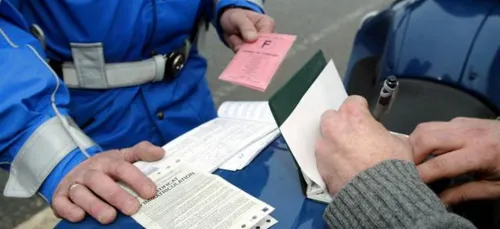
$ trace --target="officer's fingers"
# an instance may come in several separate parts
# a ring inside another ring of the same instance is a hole
[[[108,165],[106,169],[106,173],[110,175],[114,178],[124,183],[131,188],[140,196],[144,199],[150,199],[156,195],[156,186],[153,181],[149,178],[143,173],[135,166],[127,162],[123,161],[119,161]]]
[[[67,220],[71,222],[78,222],[84,219],[85,215],[85,211],[81,208],[73,203],[68,199],[68,196],[62,195],[54,195],[52,202],[51,208],[53,209],[54,213],[56,216]]]
[[[459,135],[464,134],[456,127],[448,122],[428,122],[419,124],[411,134],[409,138],[414,150],[414,161],[418,164],[425,160],[431,153],[436,155],[444,153],[462,148],[465,143],[464,139]]]
[[[256,28],[259,33],[273,33],[275,29],[275,23],[274,19],[266,15],[258,15],[256,18],[254,23]]]
[[[448,153],[440,155],[429,160],[417,166],[420,176],[423,181],[427,183],[446,178],[453,178],[460,175],[476,171],[476,170],[481,169],[482,158],[470,153],[465,150],[459,150]]]
[[[452,188],[446,190],[440,195],[442,202],[447,205],[451,205],[466,201],[474,200],[493,199],[500,197],[500,181],[478,181],[468,183]]]
[[[160,159],[164,157],[165,153],[165,151],[160,147],[154,145],[149,142],[145,141],[142,142],[138,144],[137,144],[131,148],[122,149],[121,151],[125,160],[131,163],[133,163],[137,161],[155,161]]]
[[[69,193],[71,199],[74,203],[82,208],[90,215],[101,223],[106,224],[111,223],[116,217],[116,211],[112,207],[105,203],[94,195],[88,188],[83,185],[77,185],[72,187]]]
[[[123,214],[127,215],[131,215],[137,212],[140,207],[139,203],[136,198],[135,198],[118,185],[116,182],[107,175],[101,172],[94,172],[88,174],[85,178],[84,184],[94,193],[99,196],[108,203],[120,210]]]
[[[239,36],[232,34],[233,35],[228,35],[226,39],[227,42],[234,52],[237,52],[241,46],[242,44],[243,46],[244,42]]]
[[[257,40],[258,36],[257,30],[255,25],[245,13],[232,13],[230,19],[231,23],[236,27],[238,31],[246,42],[253,42]]]

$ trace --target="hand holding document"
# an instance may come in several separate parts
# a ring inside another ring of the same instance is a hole
[[[260,91],[265,91],[267,88],[272,78],[278,69],[295,40],[296,36],[291,35],[266,33],[267,34],[261,34],[256,42],[243,44],[238,52],[234,57],[220,76],[219,79]]]
[[[269,220],[273,218],[265,218],[272,212],[274,208],[242,191],[216,175],[197,170],[180,160],[170,161],[152,173],[149,171],[149,176],[157,186],[157,194],[152,200],[144,200],[128,189],[138,199],[141,205],[140,211],[131,217],[145,228],[160,229],[219,229],[250,228],[256,225],[263,224],[262,220]]]
[[[324,57],[321,51],[315,55],[270,99],[269,104],[282,135],[293,155],[300,167],[306,186],[304,191],[308,198],[327,203],[331,201],[332,199],[322,178],[318,170],[315,152],[315,146],[318,139],[320,139],[320,120],[325,111],[332,110],[338,110],[348,96],[340,76],[332,60],[327,61]]]
[[[332,200],[331,196],[328,194],[326,186],[318,170],[316,162],[315,149],[316,140],[320,138],[320,119],[323,113],[330,109],[337,110],[347,97],[347,95],[340,77],[334,64],[331,60],[327,62],[324,58],[322,52],[318,52],[305,66],[294,75],[291,80],[274,95],[269,102],[274,116],[278,124],[280,124],[280,131],[294,157],[299,165],[306,184],[305,191],[308,198],[317,200],[323,202],[328,202]]]

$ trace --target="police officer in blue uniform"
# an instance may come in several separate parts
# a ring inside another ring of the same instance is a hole
[[[215,117],[216,112],[206,80],[206,60],[199,54],[198,42],[211,22],[222,41],[235,51],[244,42],[255,41],[259,32],[274,32],[274,21],[263,13],[263,0],[136,0],[132,1],[114,0],[101,1],[93,0],[0,0],[0,166],[10,173],[3,195],[13,197],[29,197],[38,193],[50,203],[56,215],[74,222],[81,221],[86,213],[103,223],[113,222],[118,210],[127,215],[134,214],[139,208],[138,202],[114,182],[122,181],[144,198],[154,197],[156,188],[153,183],[131,164],[138,160],[156,160],[164,156],[161,146],[189,130]]]

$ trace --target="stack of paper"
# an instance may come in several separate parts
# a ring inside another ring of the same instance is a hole
[[[218,111],[220,117],[244,120],[251,120],[266,125],[266,130],[271,129],[273,130],[263,137],[257,139],[251,144],[242,149],[229,160],[224,163],[220,168],[225,170],[234,171],[240,170],[244,168],[253,161],[254,158],[265,148],[278,137],[280,133],[269,107],[268,103],[261,101],[233,102],[229,101],[222,104]]]
[[[270,133],[254,143],[243,149],[229,160],[219,168],[222,169],[231,171],[235,171],[240,170],[248,166],[259,153],[278,137],[280,132],[276,129]]]
[[[157,194],[153,199],[147,200],[142,199],[129,189],[124,188],[138,199],[141,206],[140,211],[132,216],[137,222],[145,228],[160,229],[205,229],[268,228],[278,222],[268,215],[274,211],[273,207],[257,199],[234,186],[218,176],[198,170],[180,160],[164,162],[161,167],[150,164],[142,166],[141,171],[149,173],[148,177],[152,179],[157,186]]]
[[[149,163],[143,162],[138,162],[135,164],[139,167],[147,165],[153,165],[158,166],[165,163],[169,160],[183,159],[204,172],[212,172],[219,168],[231,170],[238,170],[243,168],[247,165],[270,143],[279,135],[278,128],[272,116],[267,102],[225,102],[218,110],[219,117],[203,124],[163,146],[166,156],[161,160]]]
[[[221,178],[211,173],[223,165],[235,170],[241,169],[250,163],[260,151],[276,138],[278,131],[267,102],[226,102],[218,109],[219,117],[203,124],[163,146],[166,154],[163,159],[153,162],[136,162],[135,165],[144,173],[154,181],[158,188],[156,197],[151,200],[143,200],[134,194],[139,200],[142,206],[139,212],[132,217],[146,228],[173,228],[177,229],[192,228],[228,228],[268,228],[278,222],[268,215],[275,209],[268,205],[235,187]]]

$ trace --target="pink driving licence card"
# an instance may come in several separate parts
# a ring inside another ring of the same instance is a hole
[[[265,91],[274,75],[278,70],[288,51],[292,46],[297,36],[282,34],[267,34],[260,34],[258,40],[252,43],[247,43],[241,46],[239,50],[219,77],[219,79],[250,88],[261,91]]]

